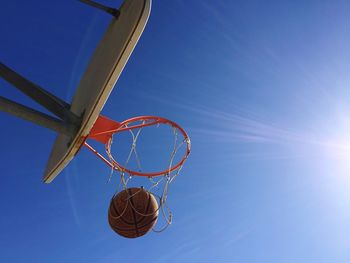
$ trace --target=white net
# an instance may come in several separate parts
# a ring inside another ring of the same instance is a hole
[[[172,222],[172,213],[168,205],[167,198],[172,183],[179,174],[189,153],[190,145],[190,141],[187,135],[176,125],[172,123],[162,122],[157,122],[148,119],[144,120],[142,119],[135,122],[127,123],[122,126],[123,132],[118,132],[114,134],[106,145],[106,151],[110,162],[113,166],[109,177],[109,181],[116,170],[120,178],[117,193],[131,187],[141,187],[155,196],[158,200],[158,208],[157,213],[162,216],[160,225],[152,229],[156,232],[161,232],[167,228]],[[115,138],[123,133],[127,133],[130,137],[127,139],[123,138],[119,140]],[[149,162],[162,163],[153,170],[149,170],[156,167],[150,167]],[[114,141],[119,141],[115,151],[112,154],[112,147]],[[139,214],[145,216],[149,216],[138,211],[133,207],[134,211]],[[144,151],[144,147],[149,148],[154,151]],[[143,136],[144,133],[151,135],[151,137]],[[160,151],[161,146],[168,145]],[[141,138],[146,143],[140,143]],[[121,150],[124,145],[124,152]],[[162,130],[161,134],[157,130]]]

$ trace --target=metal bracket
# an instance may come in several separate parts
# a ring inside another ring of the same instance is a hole
[[[106,6],[91,0],[78,0],[81,2],[88,5],[101,10],[110,14],[116,18],[118,18],[120,14],[120,11],[117,9]]]

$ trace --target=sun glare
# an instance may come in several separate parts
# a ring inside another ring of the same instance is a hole
[[[326,169],[328,175],[330,180],[329,183],[337,185],[337,189],[344,187],[350,187],[350,111],[341,110],[336,113],[338,114],[330,114],[323,119],[322,124],[316,125],[319,128],[315,134],[318,139],[311,145],[305,146],[315,151],[320,151],[316,154],[321,157],[314,163],[322,169]]]

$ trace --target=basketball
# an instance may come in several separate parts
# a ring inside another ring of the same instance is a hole
[[[144,235],[152,229],[156,222],[158,217],[158,204],[155,197],[149,192],[142,188],[129,188],[120,192],[111,199],[108,214],[108,219],[110,227],[118,234],[127,238],[136,238]]]

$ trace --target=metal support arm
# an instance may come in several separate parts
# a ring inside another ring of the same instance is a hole
[[[44,107],[52,113],[61,119],[66,121],[70,123],[79,123],[79,117],[74,114],[70,111],[70,105],[64,101],[52,94],[42,88],[36,84],[30,81],[19,74],[5,65],[0,62],[0,77],[1,77],[29,97]]]
[[[88,5],[106,12],[112,15],[117,19],[120,13],[118,9],[112,8],[101,4],[91,0],[78,0],[81,2]]]
[[[59,133],[62,133],[68,136],[70,136],[74,134],[76,127],[73,125],[65,123],[58,119],[45,114],[20,104],[12,101],[0,96],[0,110],[4,111],[10,114],[15,116],[26,120],[55,131]]]

